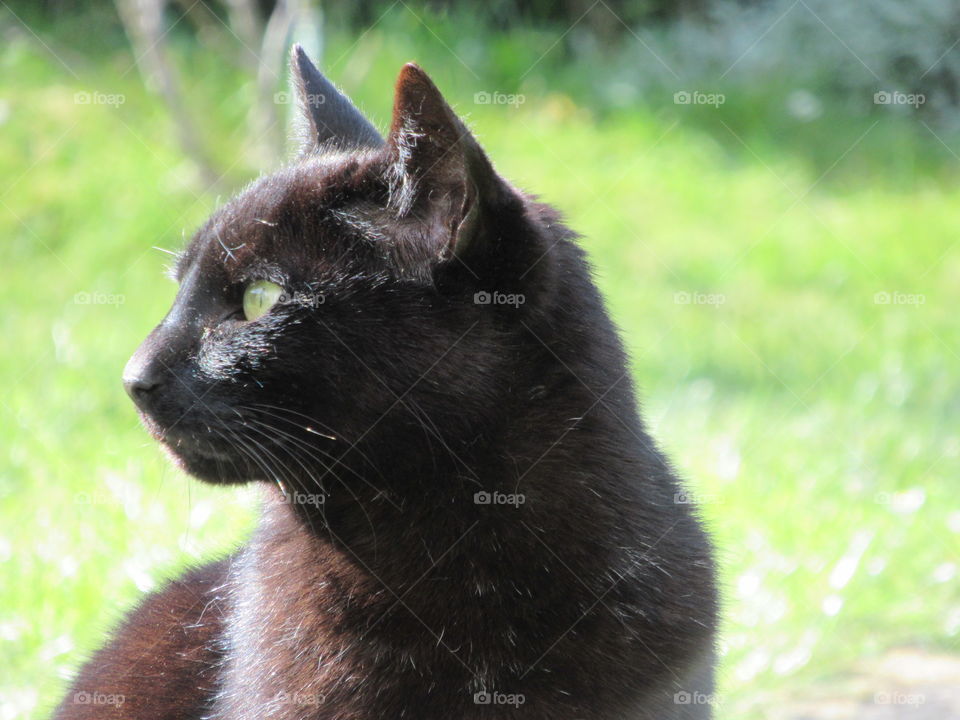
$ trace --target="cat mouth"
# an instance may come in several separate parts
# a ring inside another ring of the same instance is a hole
[[[140,415],[144,425],[153,438],[170,453],[178,456],[183,455],[195,456],[199,458],[229,462],[236,458],[236,451],[228,439],[230,431],[226,427],[221,431],[215,430],[213,424],[204,423],[199,427],[188,417],[183,417],[169,427],[149,413],[141,411]]]
[[[174,440],[169,438],[159,440],[168,451],[179,455],[186,454],[209,460],[232,461],[232,455],[209,444],[201,442],[187,442],[181,439]]]

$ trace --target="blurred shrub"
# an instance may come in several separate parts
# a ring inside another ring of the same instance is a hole
[[[960,49],[954,45],[960,34],[960,5],[952,0],[876,0],[866,3],[825,0],[519,0],[492,0],[480,6],[467,0],[430,0],[409,6],[412,11],[434,21],[469,28],[469,37],[516,32],[533,27],[563,39],[551,52],[554,61],[590,61],[592,55],[605,66],[596,103],[622,105],[638,95],[690,82],[732,88],[749,95],[772,86],[790,85],[826,91],[859,112],[869,109],[877,91],[922,95],[926,112],[954,107],[960,99]],[[329,27],[358,32],[378,22],[385,13],[407,8],[381,0],[358,0],[350,3],[316,2],[326,10]],[[92,10],[99,19],[113,12],[113,0],[9,0],[12,7],[32,17],[38,10],[49,14]],[[169,10],[171,17],[198,13],[192,0],[174,0]],[[224,1],[203,0],[207,10],[225,15]],[[256,0],[264,17],[272,10],[274,0]],[[178,33],[192,25],[181,22]]]
[[[424,5],[428,10],[437,13],[451,12],[460,13],[465,11],[480,15],[496,29],[508,30],[517,25],[533,25],[554,24],[562,31],[575,25],[581,26],[602,37],[622,36],[628,29],[638,25],[672,19],[702,15],[712,0],[576,0],[491,0],[480,6],[472,0],[428,0]],[[375,21],[390,3],[379,0],[375,2],[327,3],[327,13],[335,13],[353,25],[365,26]]]
[[[602,35],[619,35],[628,27],[639,23],[702,13],[708,6],[710,0],[603,0],[610,13],[592,12],[595,6],[602,7],[596,0],[492,0],[480,6],[470,0],[429,0],[414,6],[434,12],[463,9],[482,14],[493,21],[496,27],[507,28],[516,23],[555,23],[569,25],[580,22]],[[327,2],[313,3],[323,7],[325,11],[355,26],[366,26],[374,22],[392,3],[381,0],[356,0],[348,3]],[[10,4],[14,7],[38,6],[48,14],[102,7],[113,7],[113,0],[13,0]],[[275,4],[275,0],[256,0],[263,15],[269,15]],[[212,9],[224,4],[223,0],[201,0]],[[185,12],[196,0],[180,0]]]
[[[860,111],[873,104],[875,92],[897,92],[924,96],[919,104],[928,109],[941,109],[955,105],[960,97],[960,53],[956,46],[960,30],[960,5],[950,0],[875,0],[870,3],[838,2],[831,0],[768,0],[756,3],[712,2],[703,18],[666,23],[643,37],[650,50],[637,43],[624,45],[622,67],[642,67],[647,85],[675,86],[678,80],[697,79],[737,87],[748,94],[751,88],[789,84],[826,91]],[[651,50],[663,60],[659,63],[651,55]]]

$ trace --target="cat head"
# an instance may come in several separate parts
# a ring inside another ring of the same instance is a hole
[[[551,243],[564,242],[548,209],[525,198],[498,175],[481,148],[424,71],[410,63],[397,79],[391,127],[385,139],[317,69],[297,46],[291,62],[307,136],[298,161],[256,181],[212,215],[181,254],[174,270],[180,288],[171,309],[131,358],[124,372],[124,383],[149,429],[186,471],[208,481],[282,480],[335,462],[353,450],[375,447],[380,463],[409,464],[425,452],[449,442],[463,448],[490,433],[510,404],[534,382],[527,345],[542,349],[526,330],[546,301]]]

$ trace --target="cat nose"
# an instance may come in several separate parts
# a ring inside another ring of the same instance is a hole
[[[155,368],[155,364],[144,361],[137,352],[131,357],[124,369],[122,379],[125,390],[130,397],[138,406],[142,406],[150,395],[154,393],[161,383],[158,373]]]
[[[130,377],[124,376],[123,381],[124,387],[127,393],[135,403],[139,404],[158,387],[160,383],[149,377],[138,376]]]

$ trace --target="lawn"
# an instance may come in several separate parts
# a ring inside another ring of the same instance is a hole
[[[596,111],[584,106],[558,75],[518,105],[475,104],[474,92],[509,90],[510,47],[494,45],[497,71],[451,60],[439,33],[392,34],[385,28],[355,40],[333,35],[326,52],[331,72],[382,126],[389,115],[391,79],[403,61],[418,58],[465,115],[505,177],[561,208],[593,257],[597,278],[630,349],[648,423],[699,499],[720,551],[725,599],[720,718],[762,718],[766,708],[893,646],[957,650],[960,643],[960,513],[956,485],[960,469],[960,252],[956,249],[960,162],[923,124],[884,114],[839,120],[828,113],[813,123],[757,124],[735,98],[712,117],[705,110],[654,102]],[[125,360],[170,304],[176,288],[162,275],[168,256],[153,247],[177,248],[217,203],[173,141],[172,127],[157,100],[143,89],[128,50],[115,38],[85,38],[69,20],[32,35],[6,14],[0,53],[0,331],[6,349],[0,359],[0,718],[45,717],[83,656],[136,598],[186,566],[237,546],[251,527],[256,504],[250,491],[204,487],[172,469],[142,429],[118,381]],[[198,118],[234,188],[259,171],[242,152],[252,85],[212,53],[174,44]],[[123,104],[77,104],[76,93],[122,94]]]

